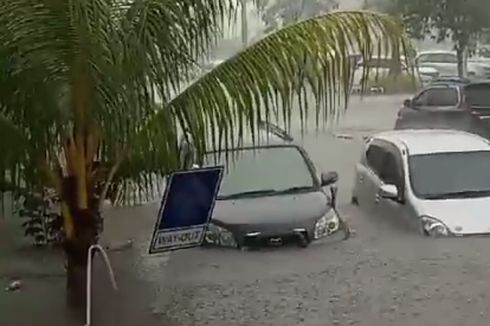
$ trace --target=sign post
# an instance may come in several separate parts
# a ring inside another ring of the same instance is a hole
[[[151,241],[149,251],[150,254],[155,254],[170,251],[200,246],[204,238],[206,230],[211,219],[212,214],[217,194],[219,190],[224,168],[220,167],[200,168],[175,172],[171,174],[168,180]]]

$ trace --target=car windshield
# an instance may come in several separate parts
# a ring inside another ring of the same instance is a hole
[[[457,58],[454,54],[448,53],[435,53],[431,54],[423,54],[417,59],[418,63],[447,63],[456,64],[457,62]]]
[[[293,146],[277,146],[279,147],[248,148],[235,150],[234,153],[229,153],[230,157],[230,163],[226,166],[224,153],[209,153],[205,158],[205,165],[209,166],[218,165],[225,165],[226,169],[219,192],[218,198],[224,199],[231,196],[245,196],[253,194],[261,194],[274,193],[297,189],[311,189],[314,185],[314,179],[304,157],[297,147]]]
[[[465,95],[467,100],[469,104],[473,106],[477,106],[490,107],[490,83],[484,83],[480,84],[469,85],[465,87]]]
[[[427,199],[456,198],[474,196],[488,196],[490,193],[490,151],[476,151],[472,152],[458,152],[415,155],[410,156],[409,160],[411,184],[414,192],[417,197]]]

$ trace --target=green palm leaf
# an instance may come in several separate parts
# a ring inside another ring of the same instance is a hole
[[[366,12],[337,12],[298,23],[268,36],[224,63],[186,88],[193,77],[198,62],[216,42],[228,20],[236,12],[228,0],[93,0],[77,1],[41,0],[0,1],[0,130],[2,149],[7,148],[8,155],[0,156],[0,176],[19,174],[16,182],[31,185],[50,184],[46,175],[74,173],[90,187],[93,169],[98,170],[98,181],[110,188],[112,179],[117,183],[130,179],[146,188],[151,188],[155,175],[162,175],[180,166],[179,139],[184,133],[193,141],[200,155],[208,148],[229,148],[250,129],[254,134],[260,120],[276,120],[289,127],[292,113],[297,107],[303,120],[314,113],[318,125],[323,121],[334,121],[346,106],[349,94],[349,80],[352,70],[349,54],[359,51],[368,56],[378,51],[389,53],[404,52],[408,45],[401,25],[390,16]],[[18,144],[3,142],[4,136],[17,139]],[[313,103],[304,95],[313,92]]]
[[[190,86],[169,103],[155,118],[157,120],[168,114],[175,116],[191,134],[201,155],[207,148],[227,148],[234,145],[233,140],[241,137],[246,130],[256,131],[259,122],[263,120],[279,122],[286,127],[290,126],[291,113],[295,108],[299,110],[301,119],[306,119],[308,115],[314,114],[317,127],[322,122],[337,118],[347,106],[350,93],[350,84],[353,68],[349,55],[359,51],[366,58],[381,52],[386,55],[406,54],[410,45],[399,22],[390,16],[376,13],[356,11],[357,12],[337,12],[314,18],[287,27],[264,38],[225,62]],[[308,100],[307,92],[313,92],[314,104]],[[222,135],[221,139],[214,139],[214,135]]]

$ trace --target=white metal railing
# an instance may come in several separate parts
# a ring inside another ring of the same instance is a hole
[[[103,258],[110,277],[113,288],[116,290],[118,289],[113,270],[111,265],[107,254],[103,247],[99,245],[91,245],[88,250],[87,278],[86,287],[86,321],[85,326],[91,326],[91,311],[92,297],[91,299],[92,293],[92,261],[94,256],[92,253],[96,251],[100,252]]]

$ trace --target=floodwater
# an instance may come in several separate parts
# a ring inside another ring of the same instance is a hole
[[[305,250],[296,247],[269,249],[256,252],[199,248],[151,257],[147,255],[148,244],[159,203],[132,208],[107,209],[105,243],[117,244],[132,238],[134,244],[131,248],[110,253],[120,288],[117,292],[112,291],[102,264],[96,266],[94,325],[162,325],[166,326],[209,325],[299,325],[303,326],[346,325],[386,326],[397,325],[458,326],[487,325],[490,303],[490,238],[458,239],[426,239],[406,230],[394,217],[390,220],[365,216],[360,209],[349,205],[354,166],[360,155],[362,137],[373,132],[392,128],[398,108],[404,97],[386,96],[355,101],[336,133],[307,133],[302,142],[321,171],[339,171],[340,211],[349,221],[355,231],[353,237],[347,241],[314,244]],[[69,325],[63,314],[63,277],[42,277],[25,275],[24,287],[19,293],[0,293],[0,325],[30,326],[43,325]],[[0,259],[0,282],[7,282],[8,274]],[[41,269],[37,264],[33,269]]]

